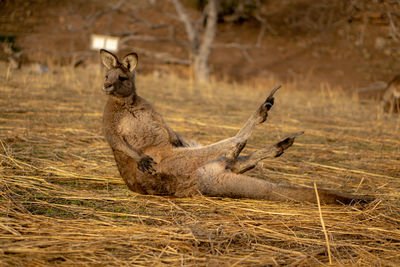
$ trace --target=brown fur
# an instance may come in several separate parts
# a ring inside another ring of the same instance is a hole
[[[109,52],[101,50],[101,59],[107,70],[103,89],[109,96],[104,112],[103,123],[106,138],[112,149],[120,173],[130,190],[144,194],[169,195],[184,197],[200,193],[211,196],[242,197],[271,200],[277,200],[316,201],[314,189],[309,188],[275,184],[259,179],[247,176],[242,173],[255,167],[259,161],[266,158],[277,157],[293,144],[295,137],[301,133],[295,134],[277,143],[245,156],[239,156],[254,128],[265,121],[274,102],[273,91],[267,99],[247,121],[241,129],[235,136],[207,146],[200,146],[196,142],[188,140],[174,132],[148,102],[136,94],[135,81],[135,67],[137,63],[137,55],[133,53],[126,55],[120,63],[116,56]],[[368,197],[356,196],[325,190],[319,190],[321,201],[327,203],[349,203],[354,200],[359,201],[371,201]]]
[[[400,113],[400,74],[396,76],[395,76],[393,80],[389,83],[383,95],[382,100],[382,106],[384,111],[390,113]]]

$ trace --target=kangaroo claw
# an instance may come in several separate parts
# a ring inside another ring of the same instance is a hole
[[[273,96],[277,90],[281,88],[281,85],[279,85],[273,89],[270,93],[265,102],[268,102],[268,100],[273,98]]]
[[[281,88],[281,85],[279,85],[273,89],[270,93],[268,97],[266,99],[264,103],[265,106],[268,112],[270,110],[274,103],[274,95],[279,88]]]
[[[146,172],[150,174],[157,171],[153,168],[152,164],[157,164],[151,157],[147,156],[145,157],[143,157],[138,163],[138,169],[142,172]]]
[[[304,134],[304,131],[301,131],[297,132],[293,134],[290,136],[288,137],[291,138],[295,138],[296,137]]]

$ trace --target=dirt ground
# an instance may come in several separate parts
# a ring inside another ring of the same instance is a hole
[[[250,46],[245,55],[241,49],[233,48],[214,48],[210,58],[212,74],[218,80],[246,82],[255,79],[261,80],[273,77],[286,81],[305,78],[308,82],[304,89],[318,88],[325,83],[348,90],[365,86],[378,80],[389,81],[400,69],[400,44],[397,29],[400,22],[399,15],[400,5],[395,1],[356,1],[350,5],[348,1],[325,1],[304,0],[300,1],[265,1],[262,11],[269,24],[259,47],[255,46],[261,25],[253,20],[236,23],[220,23],[215,44],[233,43]],[[100,13],[111,9],[118,2],[108,1],[51,1],[47,0],[33,1],[1,1],[1,12],[0,35],[15,36],[15,45],[23,51],[25,60],[32,60],[50,64],[73,64],[82,59],[98,62],[97,53],[89,50],[90,34],[94,33],[111,35],[127,31],[165,36],[166,30],[155,30],[151,32],[144,30],[140,23],[133,23],[129,16],[120,12]],[[146,63],[141,71],[146,73],[156,70],[175,72],[188,77],[191,70],[185,67],[165,65],[146,55],[141,55],[141,60]],[[137,47],[146,47],[152,51],[167,52],[182,58],[187,58],[187,51],[170,43],[137,41],[131,44]],[[175,23],[161,12],[150,8],[140,10],[139,15],[152,23]],[[178,35],[184,36],[183,28],[177,27]],[[167,1],[159,1],[159,6],[167,6]],[[4,60],[8,56],[2,51],[0,57]],[[130,51],[126,48],[120,54]],[[392,14],[389,20],[388,11]],[[168,11],[173,12],[169,6]]]

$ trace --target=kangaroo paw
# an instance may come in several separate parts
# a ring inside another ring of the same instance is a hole
[[[281,151],[274,156],[277,157],[278,157],[282,155],[286,149],[287,149],[291,146],[292,146],[296,137],[301,135],[304,134],[304,131],[299,132],[295,133],[281,141],[276,144],[277,148]]]
[[[273,96],[275,93],[281,86],[279,85],[271,91],[271,92],[263,104],[262,103],[258,110],[259,120],[258,122],[261,124],[262,123],[266,120],[268,116],[268,112],[272,107],[274,103],[274,96]]]
[[[152,164],[157,164],[151,157],[147,156],[146,156],[142,158],[141,158],[138,163],[138,168],[141,172],[145,173],[146,172],[150,174],[157,171],[153,168]]]

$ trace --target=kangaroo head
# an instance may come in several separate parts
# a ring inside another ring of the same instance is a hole
[[[107,94],[112,95],[118,97],[126,97],[136,93],[135,82],[135,69],[138,62],[138,57],[136,53],[130,53],[125,56],[120,62],[116,56],[112,53],[101,48],[100,53],[102,62],[106,69],[105,79],[103,89]]]

